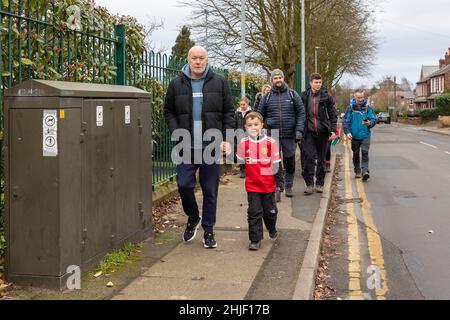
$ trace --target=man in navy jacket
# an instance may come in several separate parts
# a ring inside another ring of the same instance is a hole
[[[295,172],[295,162],[296,142],[301,141],[303,137],[305,121],[305,110],[300,96],[293,90],[288,87],[284,80],[284,74],[280,69],[276,69],[271,72],[272,90],[262,97],[257,111],[263,116],[266,129],[271,130],[277,129],[279,134],[280,139],[279,143],[283,159],[283,166],[285,170],[284,181],[284,186],[280,185],[280,192],[285,186],[285,193],[288,198],[293,196],[292,190]],[[277,201],[279,201],[279,191],[277,194]]]

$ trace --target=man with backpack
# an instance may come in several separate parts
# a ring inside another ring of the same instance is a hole
[[[314,194],[314,181],[316,186],[315,191],[318,193],[323,193],[325,174],[324,162],[327,150],[328,141],[335,139],[335,130],[337,122],[337,117],[335,109],[335,100],[322,85],[322,79],[321,75],[317,73],[313,73],[310,78],[311,87],[307,91],[303,92],[302,97],[306,112],[305,135],[305,140],[301,147],[304,162],[304,171],[303,176],[306,184],[305,195]],[[317,159],[317,169],[315,168]]]
[[[344,132],[351,141],[351,143],[353,154],[353,160],[355,176],[358,180],[361,176],[363,181],[367,181],[370,177],[369,164],[369,152],[371,136],[371,129],[376,125],[376,117],[373,109],[369,106],[364,98],[364,91],[360,89],[355,91],[351,104],[347,109],[345,113],[343,127],[344,125]],[[360,152],[362,156],[362,161],[360,161]]]
[[[293,90],[288,87],[284,80],[284,74],[281,69],[276,69],[271,72],[272,90],[263,96],[258,107],[258,112],[263,116],[266,129],[270,130],[278,130],[280,150],[282,151],[283,165],[285,171],[284,180],[278,187],[276,194],[277,202],[280,202],[280,193],[285,187],[285,193],[286,197],[293,197],[292,189],[294,180],[295,168],[295,155],[297,143],[303,139],[303,135],[305,122],[305,110],[300,96]]]

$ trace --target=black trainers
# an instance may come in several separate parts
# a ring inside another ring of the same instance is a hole
[[[276,230],[273,232],[269,232],[269,238],[274,241],[277,240],[278,236],[278,232]]]
[[[186,242],[192,241],[195,237],[197,232],[198,227],[200,223],[201,219],[199,219],[197,223],[190,223],[188,222],[184,233],[183,236],[183,240]]]
[[[324,189],[324,187],[320,185],[316,186],[315,192],[316,191],[318,193],[323,193]]]
[[[365,181],[367,181],[370,177],[370,176],[369,172],[364,172],[362,176],[362,180]]]
[[[304,192],[306,195],[310,195],[314,193],[313,188],[313,186],[307,186]]]
[[[325,171],[326,173],[330,173],[331,171],[331,164],[330,163],[326,163],[325,166]]]
[[[259,242],[251,242],[249,245],[248,249],[252,251],[256,251],[256,250],[260,249],[261,245],[261,241],[257,241]]]
[[[286,187],[285,193],[286,197],[293,197],[292,187]]]
[[[241,172],[240,174],[240,178],[242,179],[246,178],[246,176],[245,172]]]
[[[205,232],[204,234],[203,243],[205,248],[215,248],[217,247],[217,243],[214,237],[214,233],[212,232]]]
[[[355,177],[356,179],[360,179],[362,176],[360,172],[356,172],[358,173],[355,173]]]

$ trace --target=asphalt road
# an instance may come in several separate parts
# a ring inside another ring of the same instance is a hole
[[[442,135],[420,131],[410,127],[405,128],[386,125],[380,125],[374,131],[370,153],[371,180],[364,185],[367,198],[372,207],[372,214],[382,240],[384,257],[390,290],[386,298],[415,298],[419,296],[426,299],[450,299],[450,136]],[[408,285],[410,281],[414,282],[416,292]],[[407,273],[397,271],[406,268]],[[409,297],[405,292],[411,292]]]
[[[413,127],[400,127],[380,124],[373,131],[370,153],[371,179],[365,183],[354,180],[351,151],[341,152],[343,161],[340,169],[339,197],[347,201],[337,211],[336,222],[331,234],[336,238],[335,250],[342,253],[330,258],[330,275],[338,297],[352,299],[450,299],[450,136],[420,131]],[[381,289],[370,289],[368,283],[371,273],[366,270],[370,265],[381,269]]]

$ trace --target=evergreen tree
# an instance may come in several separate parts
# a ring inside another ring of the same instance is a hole
[[[172,56],[185,59],[187,58],[188,52],[191,47],[195,45],[195,44],[190,38],[191,33],[190,32],[189,28],[187,26],[183,26],[175,42],[175,44],[172,48]]]

